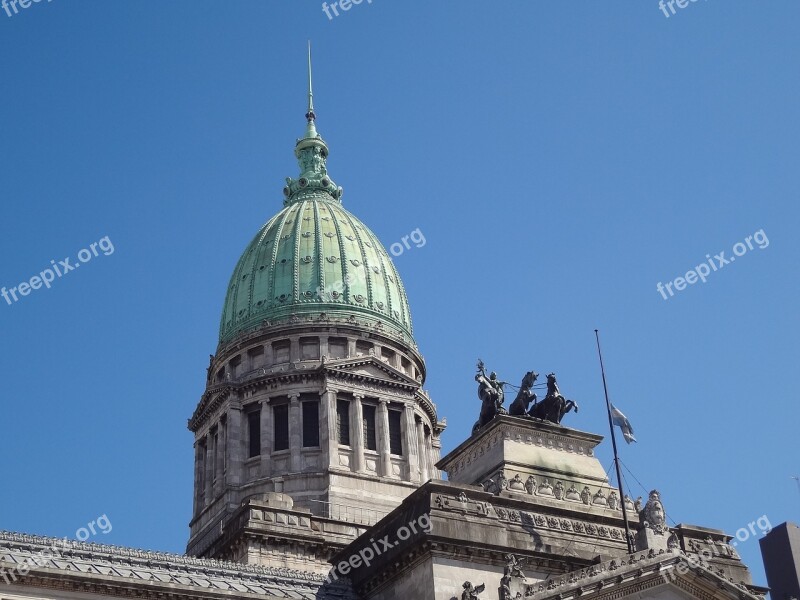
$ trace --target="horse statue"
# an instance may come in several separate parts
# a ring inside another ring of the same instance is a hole
[[[473,425],[472,433],[474,434],[482,427],[488,423],[498,414],[506,414],[507,412],[502,406],[504,399],[504,388],[505,382],[498,381],[496,373],[492,372],[487,378],[486,374],[484,364],[480,359],[477,366],[478,372],[474,378],[479,383],[478,396],[481,401],[482,405],[478,421]]]
[[[530,403],[532,402],[536,403],[537,399],[536,395],[531,391],[539,375],[533,371],[529,371],[525,375],[522,380],[519,391],[515,399],[509,406],[508,411],[510,415],[517,416],[526,416]]]
[[[534,405],[529,412],[529,416],[543,420],[549,421],[556,424],[560,424],[564,416],[573,409],[578,412],[578,404],[572,400],[568,400],[560,393],[554,372],[547,375],[547,393],[544,399],[540,402]]]

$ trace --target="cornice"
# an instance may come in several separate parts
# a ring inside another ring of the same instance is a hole
[[[528,585],[525,597],[540,600],[571,600],[579,597],[594,600],[616,600],[662,585],[673,584],[701,600],[719,600],[723,598],[736,598],[740,600],[763,600],[763,596],[753,593],[744,583],[735,583],[706,568],[680,550],[664,551],[649,550],[636,553],[571,572],[560,577]],[[680,572],[677,566],[682,566],[685,572]],[[700,585],[701,580],[708,584]]]
[[[415,400],[430,418],[432,425],[437,423],[436,407],[427,395],[421,389],[421,383],[413,379],[373,356],[366,356],[332,360],[327,358],[313,363],[297,362],[252,372],[239,379],[210,386],[203,395],[187,425],[190,430],[196,433],[210,416],[216,413],[223,404],[231,395],[268,388],[274,388],[279,385],[306,384],[312,382],[325,389],[339,385],[354,385],[363,390],[380,393],[392,390]],[[366,373],[356,373],[348,370],[358,366],[372,365],[387,375],[387,379],[376,377]]]

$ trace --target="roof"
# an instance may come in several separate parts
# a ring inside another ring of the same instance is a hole
[[[397,335],[412,341],[412,326],[408,301],[401,279],[388,253],[375,235],[335,199],[320,197],[310,197],[289,204],[262,227],[242,255],[235,268],[227,290],[220,327],[220,343],[224,344],[253,329],[293,317],[311,316],[345,320],[351,318],[379,323]]]
[[[334,183],[327,171],[328,147],[316,130],[314,110],[309,89],[308,126],[304,137],[297,141],[295,153],[301,172],[297,179],[286,178],[284,208],[263,226],[241,256],[228,285],[220,327],[220,346],[256,329],[303,317],[353,321],[389,331],[414,346],[409,306],[402,282],[389,255],[375,234],[342,206],[343,189]]]
[[[324,576],[315,573],[250,565],[107,545],[93,544],[8,532],[0,532],[0,582],[37,587],[54,587],[92,591],[105,595],[128,595],[132,586],[146,588],[149,594],[156,593],[179,597],[185,596],[222,597],[310,600],[352,600],[356,598],[345,580],[325,585]],[[32,569],[25,575],[25,565]]]

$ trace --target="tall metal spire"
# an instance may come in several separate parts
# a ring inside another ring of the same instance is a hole
[[[315,120],[316,116],[314,112],[313,101],[312,72],[311,47],[311,43],[309,39],[308,44],[308,111],[305,117],[310,121]]]
[[[319,137],[315,127],[315,122],[316,116],[314,111],[313,102],[312,72],[311,49],[311,43],[309,39],[308,44],[308,107],[306,115],[307,123],[308,123],[306,131],[305,138],[314,138]]]
[[[300,175],[298,179],[287,178],[287,184],[284,188],[285,204],[311,197],[317,198],[326,196],[340,202],[343,192],[342,188],[337,186],[330,178],[327,172],[328,147],[317,131],[315,124],[316,116],[313,105],[311,44],[309,40],[308,45],[308,107],[306,115],[307,125],[304,137],[298,139],[295,148],[295,154],[300,167]],[[319,192],[324,193],[321,197]]]

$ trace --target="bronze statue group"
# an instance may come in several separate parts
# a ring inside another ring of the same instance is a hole
[[[473,428],[473,434],[492,420],[495,416],[505,414],[521,417],[532,418],[550,422],[560,424],[565,415],[573,409],[578,413],[578,405],[572,400],[566,400],[559,390],[555,374],[551,373],[547,375],[547,390],[545,398],[539,401],[533,390],[539,375],[533,371],[527,372],[523,378],[515,400],[510,404],[508,409],[504,409],[505,393],[504,386],[511,385],[506,382],[498,381],[496,372],[492,372],[487,377],[483,361],[479,359],[475,379],[478,383],[478,396],[482,404],[479,418]]]

